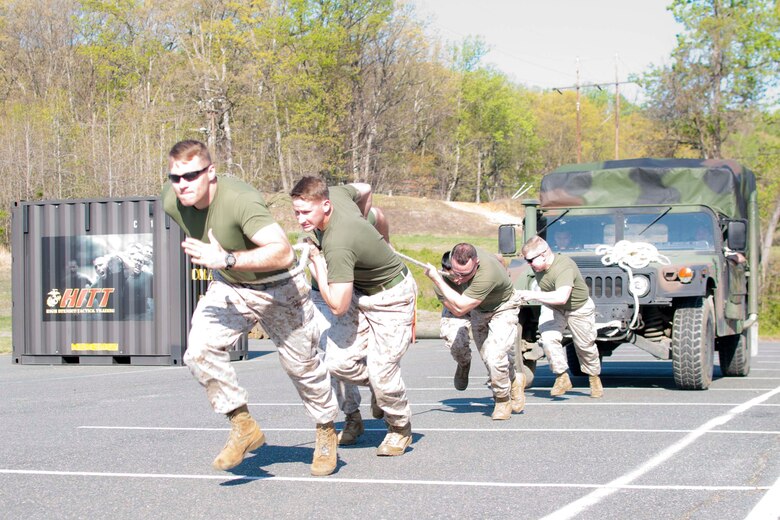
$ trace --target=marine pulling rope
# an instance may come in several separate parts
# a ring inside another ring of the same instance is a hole
[[[665,265],[669,265],[670,261],[667,257],[659,253],[654,245],[644,242],[633,242],[622,239],[613,246],[601,245],[596,247],[595,253],[602,256],[601,261],[604,266],[617,265],[626,271],[629,276],[629,288],[633,287],[634,277],[633,270],[644,268],[651,262],[655,262]],[[634,301],[634,315],[628,329],[634,329],[638,320],[639,310],[639,296],[629,289]]]

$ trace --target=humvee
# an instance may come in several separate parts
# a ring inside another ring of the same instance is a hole
[[[597,345],[601,357],[608,356],[619,346],[630,343],[665,361],[671,359],[675,384],[679,389],[707,389],[712,381],[716,351],[723,376],[746,376],[750,369],[750,356],[756,354],[758,341],[759,225],[754,174],[733,161],[684,159],[632,159],[598,163],[565,165],[543,176],[538,200],[524,200],[523,243],[535,234],[544,237],[556,254],[571,256],[583,274],[596,307]],[[515,362],[531,383],[537,362],[544,354],[538,342],[539,303],[530,302],[522,307]],[[535,289],[534,273],[523,259],[518,257],[517,224],[499,227],[499,249],[504,256],[513,257],[508,268],[516,289]],[[582,375],[570,337],[563,338],[572,375]]]

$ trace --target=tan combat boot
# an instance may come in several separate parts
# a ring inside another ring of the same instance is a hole
[[[556,377],[555,383],[551,390],[550,395],[554,397],[561,396],[565,394],[569,390],[573,388],[571,381],[569,377],[568,372],[564,372]]]
[[[249,413],[246,405],[244,405],[227,414],[232,425],[232,429],[227,442],[220,453],[215,459],[212,464],[215,469],[223,470],[228,470],[236,466],[242,462],[247,452],[253,451],[265,443],[265,436],[256,422]]]
[[[316,429],[316,441],[313,459],[311,466],[311,474],[314,476],[324,476],[329,475],[335,471],[337,463],[337,435],[334,424],[332,421],[324,424],[317,424]]]
[[[524,409],[526,399],[524,394],[525,382],[525,374],[519,373],[516,377],[511,386],[510,393],[512,412],[519,413],[523,411]]]
[[[467,389],[469,382],[470,362],[463,365],[457,363],[456,371],[454,377],[454,386],[456,390],[463,391]]]
[[[345,424],[343,430],[338,435],[338,445],[354,445],[365,430],[361,415],[359,410],[358,410],[346,415]]]
[[[512,402],[509,397],[495,397],[495,405],[491,417],[494,420],[506,420],[510,419],[512,410]]]
[[[589,384],[591,392],[590,397],[593,398],[601,398],[604,394],[602,383],[599,376],[590,375],[589,378]]]
[[[399,456],[403,454],[412,441],[411,428],[410,422],[405,427],[399,427],[389,426],[387,435],[377,450],[377,456]]]

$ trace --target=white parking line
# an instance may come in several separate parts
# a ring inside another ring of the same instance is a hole
[[[639,388],[634,386],[611,386],[607,388],[610,392],[616,390],[639,391],[645,392],[649,390],[670,392],[670,388],[656,387]],[[735,392],[763,392],[771,389],[769,388],[711,388],[707,391],[714,392],[720,391]],[[450,391],[454,388],[449,386],[447,387],[407,387],[406,391]],[[476,387],[467,389],[467,391],[483,391],[488,387],[474,386]],[[534,386],[526,388],[526,391],[531,390],[543,390],[549,387],[539,387]],[[576,389],[580,388],[585,391],[588,387],[573,387]],[[454,395],[463,395],[460,393]]]
[[[19,379],[8,381],[4,381],[3,385],[18,383],[46,383],[54,381],[60,381],[78,379],[92,378],[99,377],[131,375],[162,371],[167,371],[180,370],[182,366],[166,366],[162,367],[149,369],[142,369],[127,371],[117,371],[94,374],[85,374],[47,378],[31,379]],[[78,368],[94,369],[105,368],[105,366],[84,366]]]
[[[493,428],[420,428],[414,427],[413,432],[432,432],[455,433],[471,432],[482,433],[516,433],[520,432],[527,433],[539,432],[552,433],[665,433],[690,433],[696,430],[684,429],[630,429],[608,428]],[[149,431],[202,431],[206,432],[223,431],[230,431],[230,428],[178,427],[150,427],[81,425],[76,429],[107,430],[117,430],[130,431],[134,430]],[[717,434],[762,435],[780,435],[780,431],[762,431],[712,430],[706,433]],[[264,427],[262,431],[295,432],[311,432],[313,428],[268,428]],[[387,428],[374,428],[366,427],[365,432],[386,432]]]
[[[780,518],[780,514],[778,512],[780,501],[780,478],[779,478],[770,489],[753,509],[745,519],[746,520],[771,520]]]
[[[182,474],[131,473],[113,472],[83,472],[0,469],[0,474],[75,477],[163,479],[183,479],[237,481],[313,482],[327,484],[378,484],[408,486],[439,486],[515,488],[580,488],[591,489],[600,487],[595,485],[576,483],[531,483],[509,482],[475,481],[408,480],[339,478],[338,476],[322,477],[291,477],[244,475]],[[666,490],[723,491],[764,491],[771,488],[767,486],[688,486],[672,485],[668,486],[654,485],[622,485],[613,487],[614,492],[621,489],[640,490]]]
[[[734,406],[739,403],[705,402],[675,403],[676,402],[595,402],[592,400],[585,401],[563,400],[559,401],[532,402],[527,402],[525,406],[592,406],[597,407],[602,406],[606,407],[615,406],[659,406],[682,407],[701,407],[705,406],[716,407],[721,407]],[[429,403],[409,403],[413,407],[437,407],[444,406],[448,407],[487,406],[487,402],[462,401],[452,403],[433,402]],[[303,403],[249,403],[248,406],[284,407],[293,406],[303,406]],[[780,404],[760,404],[756,406],[769,407],[780,407]],[[369,404],[361,404],[362,407],[369,407]]]
[[[671,371],[664,370],[649,374],[650,371],[644,371],[644,374],[616,374],[602,372],[601,379],[608,381],[625,379],[634,380],[652,379],[654,380],[667,378],[671,379]],[[750,381],[759,380],[780,380],[780,376],[776,377],[755,377],[751,375],[749,378]],[[552,374],[541,375],[537,374],[534,379],[540,379],[552,381],[554,378]],[[735,381],[746,380],[741,378],[721,378],[714,380],[719,382],[724,381]],[[452,379],[451,377],[443,376],[427,376],[428,379]],[[475,377],[469,379],[471,380],[484,382],[487,378],[483,377]],[[767,371],[777,371],[780,369],[764,369]]]
[[[588,509],[616,491],[622,486],[628,485],[632,482],[671,458],[705,434],[711,432],[714,428],[725,424],[738,415],[772,397],[780,392],[780,386],[771,391],[750,400],[733,408],[726,413],[710,420],[675,443],[660,452],[645,463],[634,470],[619,477],[579,499],[574,501],[541,519],[544,520],[559,520],[570,519]]]

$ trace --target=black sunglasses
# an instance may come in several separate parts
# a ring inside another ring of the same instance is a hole
[[[533,263],[537,258],[545,254],[546,252],[546,250],[542,252],[533,257],[529,258],[525,258],[524,256],[525,261],[529,264]]]
[[[198,178],[202,174],[212,165],[210,164],[200,170],[186,173],[180,175],[176,175],[171,173],[168,174],[170,181],[175,184],[179,183],[181,179],[191,182]]]

